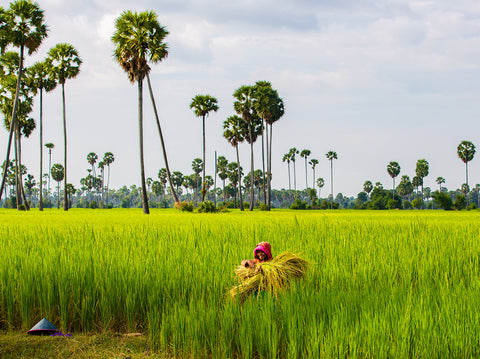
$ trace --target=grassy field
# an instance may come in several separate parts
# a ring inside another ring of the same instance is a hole
[[[50,210],[21,213],[10,210],[0,211],[0,329],[9,332],[26,331],[44,316],[65,332],[81,335],[88,333],[144,333],[149,351],[180,357],[252,358],[349,357],[474,357],[480,355],[480,225],[480,212],[408,211],[282,211],[245,213],[203,214],[180,213],[174,210],[155,210],[147,217],[138,210],[74,210],[67,211]],[[232,269],[244,258],[251,258],[254,245],[261,241],[271,242],[274,255],[288,250],[300,253],[313,264],[307,278],[276,299],[267,295],[251,299],[242,304],[226,299],[225,294],[236,282]]]

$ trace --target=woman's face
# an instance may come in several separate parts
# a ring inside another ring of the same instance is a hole
[[[267,255],[262,251],[258,250],[256,253],[256,257],[261,261],[265,261],[267,259]]]

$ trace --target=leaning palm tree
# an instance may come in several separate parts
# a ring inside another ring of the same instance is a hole
[[[158,23],[157,16],[154,11],[147,11],[140,13],[129,11],[125,11],[116,19],[115,26],[115,31],[112,37],[112,40],[116,47],[114,51],[114,58],[120,65],[127,74],[129,79],[132,84],[137,82],[138,90],[138,115],[139,133],[140,163],[142,190],[142,197],[143,213],[149,214],[148,199],[145,181],[144,153],[143,148],[143,81],[146,76],[150,94],[162,145],[162,149],[167,169],[167,175],[170,182],[170,186],[175,202],[179,202],[172,184],[164,143],[155,103],[149,77],[150,67],[147,62],[158,63],[168,55],[167,46],[163,41],[168,33],[168,31]]]
[[[247,126],[248,130],[248,135],[250,145],[251,153],[251,161],[250,182],[253,183],[254,181],[254,159],[253,144],[256,138],[253,127],[254,127],[252,122],[254,121],[257,115],[254,106],[254,100],[255,102],[254,94],[255,88],[252,86],[242,86],[236,90],[233,95],[235,99],[234,108],[237,114],[241,115],[243,120]],[[253,212],[254,204],[254,187],[253,184],[250,188],[250,203],[249,210]]]
[[[195,115],[198,117],[202,117],[203,123],[203,163],[202,186],[202,202],[204,201],[205,193],[206,193],[205,188],[205,119],[211,111],[217,112],[218,108],[218,102],[216,98],[212,96],[208,95],[196,95],[192,100],[190,104],[190,108],[194,110]]]
[[[338,159],[337,154],[337,153],[333,151],[329,151],[326,155],[327,159],[330,160],[331,164],[331,209],[333,209],[333,161],[334,159]]]
[[[310,156],[311,152],[310,150],[306,149],[305,149],[300,152],[300,157],[304,158],[305,162],[305,171],[306,189],[308,189],[307,166],[308,157]]]
[[[468,141],[463,141],[458,145],[457,150],[457,154],[460,159],[465,163],[466,169],[466,183],[468,187],[468,161],[469,163],[473,159],[476,152],[476,150],[475,146],[472,142]]]
[[[14,102],[12,110],[11,122],[6,159],[5,163],[9,163],[9,159],[12,137],[14,132],[16,133],[15,140],[15,145],[18,151],[20,132],[20,127],[18,124],[17,112],[19,103],[20,89],[22,80],[24,55],[25,46],[28,50],[29,56],[36,51],[47,34],[47,28],[44,22],[43,10],[40,9],[38,4],[25,0],[18,0],[11,3],[9,9],[5,11],[0,7],[1,11],[0,24],[0,50],[3,55],[5,48],[9,45],[19,48],[19,55],[18,75]],[[19,178],[20,170],[20,162],[16,161],[15,171],[16,181],[21,183]],[[0,198],[6,178],[6,171],[4,174],[0,191]],[[17,188],[17,209],[20,202],[20,194]]]
[[[56,86],[56,82],[49,74],[47,65],[45,61],[41,62],[38,62],[28,69],[29,76],[33,89],[38,89],[40,93],[40,101],[39,106],[40,113],[39,120],[39,132],[40,140],[39,142],[40,162],[39,166],[40,170],[40,179],[44,178],[43,177],[43,90],[49,92],[53,90]],[[43,190],[42,186],[43,182],[41,179],[39,182],[39,210],[43,212]]]
[[[223,124],[224,131],[223,136],[231,145],[235,147],[236,151],[237,163],[237,169],[238,173],[236,178],[238,178],[238,183],[241,183],[241,168],[239,158],[238,144],[245,140],[241,127],[241,123],[243,120],[238,116],[233,115],[229,117]],[[242,212],[244,210],[243,205],[243,201],[241,187],[239,192],[240,200],[240,208]],[[228,171],[228,165],[226,162],[227,169]],[[225,200],[225,193],[224,195],[224,202]]]
[[[66,115],[65,92],[65,83],[67,79],[71,79],[77,76],[80,70],[80,66],[82,62],[78,54],[78,52],[71,44],[61,43],[49,50],[47,61],[48,67],[51,73],[57,82],[61,84],[62,90],[63,120],[64,148],[64,188],[67,188],[67,138]],[[64,210],[67,211],[68,207],[67,191],[64,191]]]
[[[391,161],[387,166],[387,170],[388,174],[392,177],[393,181],[393,194],[392,198],[394,199],[395,193],[395,177],[397,177],[399,175],[401,168],[397,161]]]

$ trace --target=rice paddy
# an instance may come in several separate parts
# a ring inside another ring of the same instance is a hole
[[[480,225],[480,212],[398,211],[373,212],[365,211],[283,211],[244,213],[202,214],[181,213],[174,210],[155,210],[147,217],[138,210],[72,210],[66,212],[53,210],[22,212],[0,209],[0,329],[26,331],[44,316],[65,332],[146,332],[151,349],[178,357],[245,358],[394,357],[474,357],[480,355]],[[229,298],[228,292],[237,282],[234,271],[243,258],[253,258],[252,249],[261,241],[271,242],[274,256],[285,251],[298,253],[310,263],[306,277],[290,284],[289,288],[275,297],[264,291],[242,302]]]

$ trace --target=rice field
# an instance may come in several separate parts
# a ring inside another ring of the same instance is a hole
[[[134,209],[90,210],[73,209],[66,212],[54,210],[22,212],[0,209],[0,330],[27,330],[45,316],[63,332],[147,332],[151,349],[178,357],[248,358],[415,357],[480,357],[480,212],[408,211],[287,211],[204,214],[181,213],[174,210],[153,210],[149,217]],[[270,241],[274,255],[287,251],[298,253],[312,264],[306,277],[275,298],[265,293],[248,299],[242,304],[225,296],[238,283],[233,270],[244,259],[253,257],[252,250],[259,241]]]

